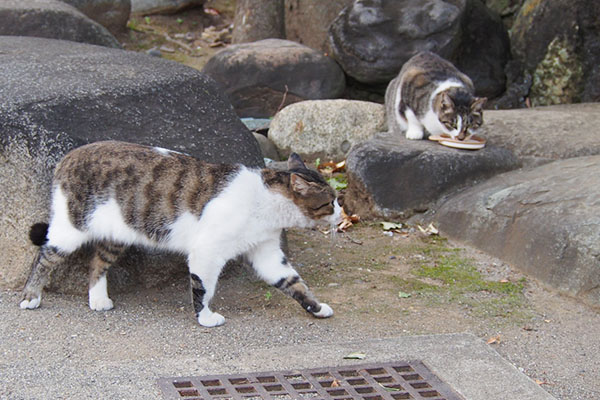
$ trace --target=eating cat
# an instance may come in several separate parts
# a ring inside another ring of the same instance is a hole
[[[308,312],[319,318],[328,318],[334,313],[327,304],[319,302],[289,262],[280,247],[280,233],[283,228],[314,226],[318,220],[334,224],[340,219],[341,211],[335,192],[319,173],[307,168],[298,155],[292,154],[288,161],[288,171],[249,168],[241,165],[210,164],[180,153],[160,148],[113,141],[107,141],[86,145],[70,151],[57,165],[53,178],[50,222],[33,225],[29,235],[33,243],[41,246],[24,289],[20,308],[33,309],[39,307],[43,289],[52,271],[70,254],[85,244],[95,244],[95,253],[91,262],[89,281],[89,307],[94,310],[110,310],[114,305],[107,292],[106,272],[128,245],[140,245],[182,253],[187,256],[194,309],[198,322],[207,327],[222,325],[226,319],[209,308],[221,270],[228,260],[240,255],[245,255],[260,278],[292,297]]]
[[[403,66],[398,76],[389,83],[385,95],[386,117],[389,131],[394,133],[404,131],[407,139],[423,139],[425,135],[424,129],[431,135],[446,135],[463,140],[469,135],[475,134],[483,122],[483,107],[487,99],[475,96],[473,83],[469,77],[461,72],[450,62],[431,52],[420,52],[407,61]]]

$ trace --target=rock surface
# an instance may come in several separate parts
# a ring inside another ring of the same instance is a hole
[[[288,155],[292,152],[296,152],[306,158],[313,160],[317,158],[339,160],[345,158],[351,147],[366,140],[378,132],[386,130],[383,105],[367,102],[338,99],[336,100],[320,100],[306,101],[293,104],[285,108],[275,115],[271,123],[268,136],[277,147],[282,155]]]
[[[131,13],[138,15],[163,14],[168,14],[175,13],[187,7],[198,7],[204,4],[205,0],[131,0]]]
[[[353,147],[347,159],[348,186],[344,201],[348,208],[347,212],[356,213],[365,218],[372,217],[405,218],[417,212],[423,212],[434,206],[436,201],[443,196],[466,186],[518,167],[519,163],[516,157],[508,150],[492,146],[476,151],[451,149],[427,140],[409,140],[399,135],[393,135],[386,132],[376,135],[371,139]]]
[[[522,64],[523,73],[533,75],[533,85],[531,89],[530,97],[533,105],[543,105],[560,104],[583,101],[583,102],[600,101],[600,2],[593,0],[573,0],[567,4],[560,0],[527,0],[520,9],[511,31],[511,40],[514,59]]]
[[[233,24],[232,39],[232,43],[236,44],[241,43],[247,43],[270,38],[285,39],[284,12],[284,5],[282,0],[278,1],[250,0],[236,0],[235,16]]]
[[[302,100],[336,98],[343,92],[345,85],[344,73],[332,59],[308,47],[289,41],[277,39],[268,39],[255,42],[232,45],[221,51],[211,58],[202,71],[220,83],[239,116],[244,117],[271,117],[284,106]]]
[[[512,264],[521,270],[564,293],[576,296],[595,306],[600,306],[600,182],[600,156],[590,156],[557,161],[532,169],[509,172],[495,177],[450,198],[437,209],[434,218],[442,232],[456,239],[473,245]]]
[[[311,48],[324,52],[329,52],[328,30],[331,23],[345,7],[351,4],[354,0],[329,0],[325,2],[321,0],[285,0],[285,31],[287,39],[303,44]]]
[[[462,31],[461,44],[454,59],[457,67],[472,79],[478,96],[493,98],[503,93],[506,89],[506,78],[505,67],[510,58],[510,42],[508,33],[499,15],[489,9],[479,0],[467,0]]]
[[[494,145],[509,149],[525,164],[537,164],[559,159],[600,154],[600,103],[587,103],[556,106],[538,107],[527,109],[503,110],[485,110],[484,115],[484,122],[482,134]]]
[[[76,8],[91,19],[97,22],[114,34],[120,33],[126,29],[131,10],[131,0],[61,0]]]
[[[349,76],[361,83],[374,84],[386,83],[396,76],[405,62],[419,51],[429,50],[456,64],[458,68],[469,75],[473,81],[478,95],[494,97],[505,90],[505,77],[504,68],[510,53],[508,34],[499,16],[484,6],[480,0],[428,0],[417,2],[406,0],[359,0],[344,9],[331,25],[329,35],[332,54]]]
[[[55,0],[5,0],[0,3],[0,35],[15,36],[27,36],[66,40],[117,48],[121,47],[118,41],[105,27],[90,19],[75,8],[61,1]]]
[[[329,38],[333,56],[340,64],[346,73],[360,82],[367,83],[379,83],[388,81],[396,76],[404,62],[421,50],[430,50],[446,58],[451,58],[459,44],[459,37],[461,26],[461,18],[466,6],[466,0],[447,1],[435,0],[426,0],[420,3],[408,0],[358,0],[343,10],[330,26]]]
[[[32,223],[47,220],[51,174],[57,161],[71,148],[92,141],[114,139],[159,146],[181,151],[212,162],[240,162],[253,166],[264,165],[257,142],[237,116],[214,82],[198,71],[173,62],[136,53],[57,40],[21,37],[3,37],[0,41],[0,75],[4,83],[0,86],[0,183],[4,189],[0,193],[0,207],[4,216],[0,221],[0,252],[5,257],[0,265],[0,286],[8,288],[20,288],[27,277],[35,248],[28,241],[28,229]],[[148,278],[143,284],[153,285],[170,281],[170,274],[185,273],[184,258],[132,249],[120,259],[109,275],[110,284],[119,289]],[[54,278],[54,287],[62,291],[87,291],[87,260],[84,252],[75,258],[68,269]]]

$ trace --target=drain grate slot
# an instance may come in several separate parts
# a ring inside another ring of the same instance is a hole
[[[300,400],[304,399],[317,400],[350,400],[354,399],[373,400],[398,400],[403,399],[424,400],[463,400],[463,398],[437,377],[420,361],[411,361],[361,365],[291,371],[271,372],[179,378],[161,378],[158,382],[165,399],[208,400]]]

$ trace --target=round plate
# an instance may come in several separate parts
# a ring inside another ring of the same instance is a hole
[[[449,136],[443,135],[431,135],[428,140],[436,141],[442,145],[449,147],[460,149],[475,150],[483,148],[485,145],[485,139],[475,135],[469,137],[462,140],[455,139]]]

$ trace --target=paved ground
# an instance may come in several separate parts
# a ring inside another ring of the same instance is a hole
[[[528,312],[526,319],[478,317],[462,304],[424,302],[416,295],[409,299],[381,295],[389,293],[381,280],[399,268],[398,258],[391,260],[377,271],[360,267],[352,269],[341,264],[336,271],[335,254],[346,254],[359,265],[366,265],[364,259],[381,244],[393,244],[398,251],[404,239],[387,237],[369,226],[352,230],[352,237],[341,235],[333,248],[316,232],[297,232],[290,235],[292,259],[320,297],[334,308],[336,314],[329,320],[318,320],[309,316],[293,301],[273,292],[250,276],[237,276],[243,269],[227,272],[218,290],[215,306],[228,318],[224,327],[210,329],[199,327],[193,318],[185,280],[164,288],[113,294],[116,309],[102,313],[89,311],[83,295],[46,294],[40,309],[27,312],[18,308],[19,292],[0,291],[0,399],[161,399],[157,378],[333,366],[358,362],[342,358],[355,350],[366,354],[365,362],[422,359],[445,381],[469,399],[600,399],[600,347],[597,337],[600,327],[600,314],[574,301],[551,293],[529,281],[525,290]],[[317,255],[334,262],[330,267],[304,265]],[[491,262],[485,256],[472,252],[482,262]],[[332,251],[318,248],[316,243],[325,243]],[[487,339],[498,336],[498,341],[486,345]],[[357,270],[363,278],[354,281]],[[497,276],[508,276],[505,270]]]

